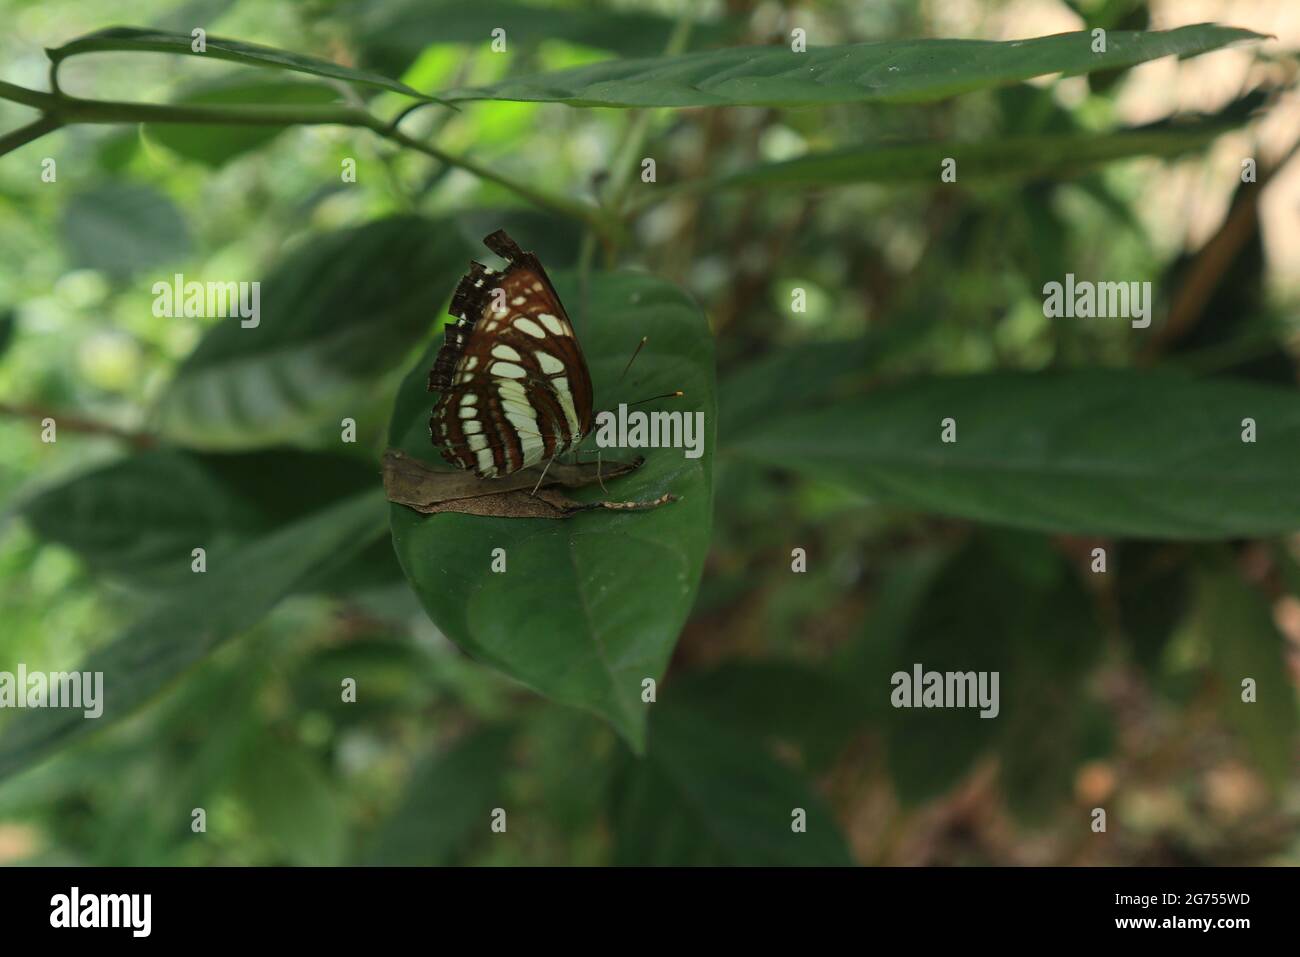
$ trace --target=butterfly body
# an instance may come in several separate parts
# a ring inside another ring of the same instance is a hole
[[[576,448],[591,430],[593,393],[589,370],[563,305],[536,256],[523,250],[501,229],[483,240],[487,247],[509,262],[499,273],[475,261],[456,289],[449,311],[458,321],[450,325],[429,377],[429,391],[440,393],[430,420],[431,437],[449,463],[487,479],[507,475]]]

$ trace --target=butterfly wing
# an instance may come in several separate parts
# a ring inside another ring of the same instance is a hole
[[[454,293],[450,311],[459,320],[449,328],[430,375],[429,390],[440,392],[430,423],[432,439],[448,462],[486,478],[509,474],[576,447],[591,428],[593,392],[589,371],[569,319],[544,269],[533,254],[523,252],[503,230],[486,237],[485,244],[510,264],[500,273],[474,262]]]

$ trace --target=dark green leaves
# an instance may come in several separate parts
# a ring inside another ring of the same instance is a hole
[[[62,709],[25,710],[10,718],[0,734],[0,779],[26,767],[70,740],[125,718],[171,681],[231,636],[252,626],[309,577],[348,559],[382,535],[382,493],[377,489],[348,499],[247,544],[221,564],[210,563],[206,572],[194,575],[192,584],[173,590],[167,601],[81,663],[77,670],[103,673],[103,716],[86,720],[81,711]]]
[[[432,328],[470,253],[452,226],[440,221],[403,215],[316,238],[283,261],[260,286],[260,315],[257,326],[245,328],[240,318],[219,319],[182,366],[159,402],[157,416],[160,429],[168,437],[195,447],[215,449],[249,448],[298,439],[304,430],[329,418],[331,413],[357,416],[359,396],[396,363]]]
[[[374,467],[354,457],[280,449],[237,455],[201,455],[173,450],[159,450],[137,455],[75,477],[32,497],[19,511],[40,538],[73,549],[91,570],[144,587],[192,582],[191,549],[203,546],[214,568],[255,537],[334,502],[378,485]]]
[[[70,263],[76,267],[96,269],[116,275],[128,275],[134,272],[183,259],[190,250],[190,235],[178,210],[166,196],[147,186],[113,181],[72,195],[64,208],[61,224],[61,232]]]
[[[1040,134],[1004,137],[983,141],[865,145],[742,170],[718,181],[718,187],[747,186],[802,188],[859,183],[910,183],[937,184],[944,159],[955,159],[960,183],[1074,175],[1105,163],[1138,156],[1172,157],[1204,146],[1229,129],[1222,123],[1200,123],[1183,128],[1174,127],[1101,133]]]
[[[1049,74],[1073,75],[1128,66],[1165,56],[1189,56],[1262,36],[1246,30],[1203,24],[1161,32],[1110,31],[1105,52],[1093,53],[1093,38],[1087,31],[1008,42],[932,39],[811,47],[797,54],[788,45],[734,48],[669,57],[609,61],[549,74],[505,80],[487,87],[449,92],[447,100],[492,99],[561,102],[574,106],[673,107],[740,105],[799,106],[846,102],[924,102]]]
[[[56,65],[72,55],[95,52],[156,52],[204,57],[254,66],[274,68],[342,80],[362,85],[386,89],[422,99],[430,98],[396,80],[368,71],[347,67],[314,57],[251,43],[213,36],[205,37],[206,50],[202,53],[194,50],[195,38],[187,34],[129,27],[116,27],[94,32],[47,51],[50,60]]]
[[[693,600],[709,540],[714,409],[712,344],[704,314],[676,288],[642,275],[593,276],[585,322],[575,322],[594,379],[598,410],[681,388],[685,398],[640,408],[704,412],[704,457],[688,460],[681,449],[645,449],[646,466],[609,486],[608,496],[597,486],[574,491],[579,499],[649,500],[669,491],[681,500],[650,512],[582,514],[563,522],[448,514],[422,516],[403,506],[390,506],[394,545],[405,572],[435,624],[464,649],[553,699],[598,713],[638,747],[644,732],[643,678],[660,678]],[[429,439],[428,420],[434,397],[425,390],[437,343],[433,344],[404,382],[395,407],[390,442],[407,453],[434,463],[440,460]],[[571,276],[555,277],[572,316],[580,314],[580,296]],[[625,381],[619,377],[642,336],[649,340]],[[505,549],[506,573],[492,572],[493,549]],[[606,450],[606,458],[631,459],[638,450]]]
[[[796,407],[728,448],[745,457],[846,484],[886,501],[992,523],[1064,532],[1189,539],[1268,535],[1300,528],[1300,398],[1295,391],[1236,382],[1127,371],[1075,371],[1057,374],[999,374],[918,380],[803,412]],[[945,418],[955,419],[957,442],[943,443],[939,435]],[[1258,423],[1258,442],[1242,442],[1244,418]]]
[[[665,703],[654,707],[646,757],[628,764],[615,789],[613,817],[617,838],[614,857],[615,864],[849,865],[852,861],[834,821],[822,800],[799,776],[773,759],[754,741],[689,710]],[[799,810],[806,816],[806,831],[798,832],[794,827]]]

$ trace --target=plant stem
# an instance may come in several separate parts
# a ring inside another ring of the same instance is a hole
[[[48,115],[42,115],[41,117],[27,125],[0,136],[0,156],[10,152],[58,128],[63,124],[57,119]]]
[[[171,123],[256,126],[333,125],[364,128],[388,140],[505,187],[531,203],[585,223],[604,235],[611,231],[593,206],[541,191],[458,155],[451,154],[404,134],[393,125],[357,107],[313,104],[282,105],[156,104],[93,100],[41,92],[0,81],[0,97],[42,110],[45,115],[35,123],[9,134],[0,142],[10,150],[66,124]]]
[[[147,432],[135,432],[73,414],[55,411],[37,406],[18,403],[0,403],[0,415],[34,419],[40,422],[47,418],[54,420],[57,428],[81,434],[102,435],[110,436],[130,444],[137,449],[148,449],[157,445],[157,437]]]

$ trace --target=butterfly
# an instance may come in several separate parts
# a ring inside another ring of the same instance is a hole
[[[474,261],[456,289],[448,312],[458,320],[447,327],[444,340],[429,376],[428,391],[440,393],[429,422],[432,440],[449,463],[488,479],[505,476],[576,448],[593,428],[593,388],[587,364],[564,307],[536,255],[522,251],[503,229],[484,238],[485,246],[509,263],[499,272]]]

